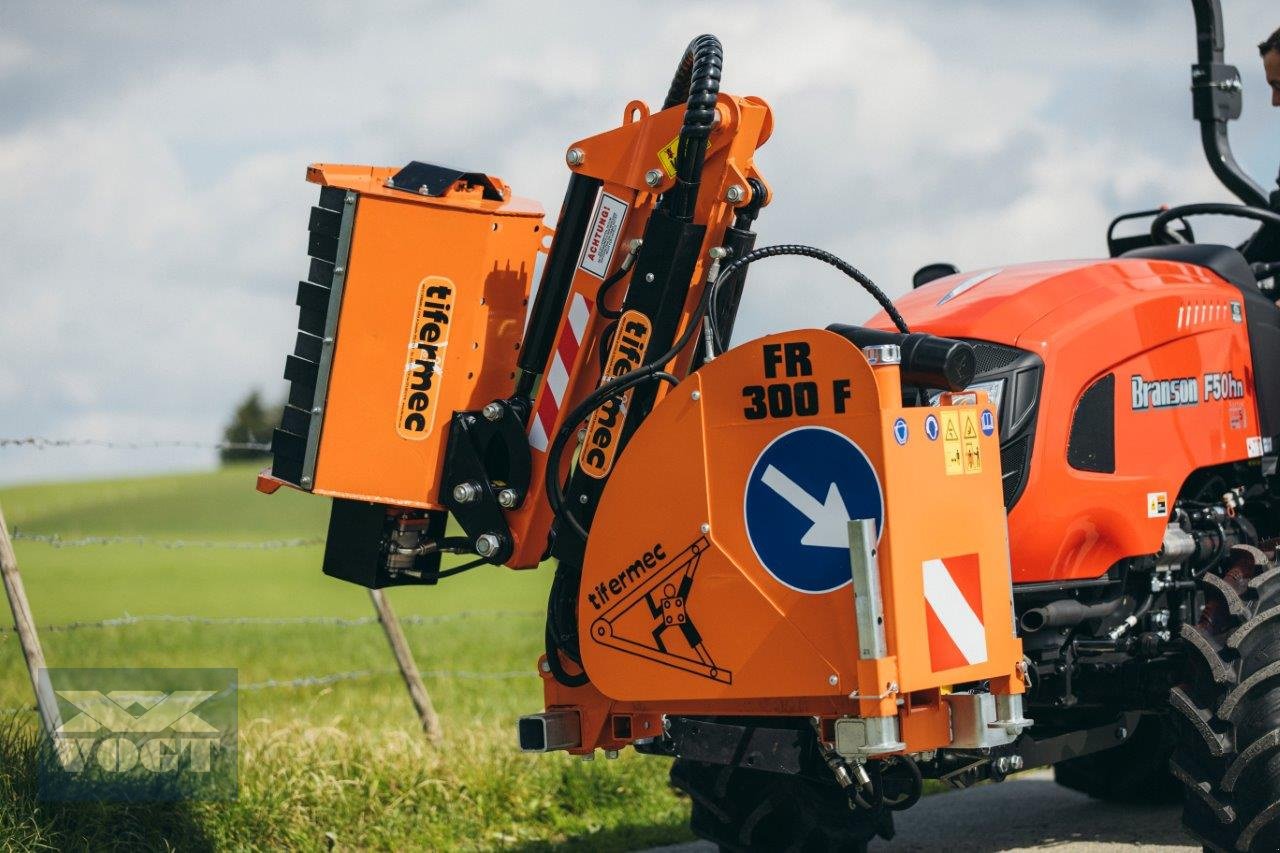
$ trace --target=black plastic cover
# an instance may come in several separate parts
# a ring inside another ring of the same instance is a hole
[[[470,186],[479,186],[483,188],[483,199],[495,201],[504,201],[502,193],[487,175],[477,172],[471,172],[415,161],[411,161],[392,177],[390,186],[398,190],[435,197],[442,197],[458,180],[463,180]]]
[[[859,347],[897,344],[901,349],[901,373],[903,384],[954,391],[964,390],[973,380],[976,367],[976,359],[972,346],[967,342],[920,333],[905,334],[842,324],[832,324],[826,329],[840,335]]]

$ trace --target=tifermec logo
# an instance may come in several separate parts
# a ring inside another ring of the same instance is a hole
[[[122,800],[228,799],[236,796],[236,670],[225,669],[55,669],[41,671],[46,694],[57,699],[58,720],[41,765],[41,794],[44,799]]]

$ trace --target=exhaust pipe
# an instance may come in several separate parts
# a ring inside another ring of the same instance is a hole
[[[570,749],[581,745],[581,724],[578,711],[569,710],[553,710],[537,714],[524,716],[518,719],[518,738],[521,751],[542,753]]]
[[[1073,626],[1085,621],[1106,617],[1115,611],[1120,605],[1123,599],[1117,598],[1112,600],[1086,605],[1071,598],[1052,602],[1044,607],[1034,608],[1022,614],[1019,623],[1024,633],[1034,633],[1042,629]]]

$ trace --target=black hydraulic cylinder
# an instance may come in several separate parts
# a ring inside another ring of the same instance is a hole
[[[546,261],[527,327],[518,364],[521,372],[515,392],[518,397],[531,397],[556,340],[556,333],[564,311],[600,184],[600,180],[575,173],[571,177],[557,223],[555,236]]]
[[[901,376],[904,384],[954,391],[962,390],[972,383],[976,368],[976,356],[972,346],[966,342],[922,333],[905,334],[842,324],[832,324],[826,330],[839,334],[859,347],[893,344],[901,348]]]

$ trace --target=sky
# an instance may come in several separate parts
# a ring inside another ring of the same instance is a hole
[[[685,43],[700,32],[714,32],[725,45],[724,92],[764,97],[774,110],[775,131],[755,160],[775,194],[757,224],[759,243],[802,242],[832,250],[869,274],[892,296],[907,291],[913,269],[943,260],[967,269],[1031,260],[1105,256],[1105,224],[1118,212],[1169,203],[1229,199],[1204,164],[1187,88],[1195,41],[1189,1],[1078,2],[963,0],[582,3],[100,3],[4,3],[0,16],[0,439],[31,436],[122,441],[216,442],[236,402],[255,388],[276,399],[296,326],[295,283],[306,274],[307,214],[317,192],[303,177],[311,161],[399,165],[415,159],[495,174],[555,215],[567,180],[566,144],[616,126],[629,99],[660,102]],[[768,332],[866,319],[873,303],[836,272],[802,260],[776,259],[753,269],[734,337],[740,341]],[[1271,110],[1255,44],[1280,24],[1274,1],[1226,0],[1227,60],[1242,68],[1245,116],[1231,126],[1238,159],[1269,188],[1280,160],[1280,110]],[[209,467],[216,457],[209,449],[0,448],[0,484]]]

